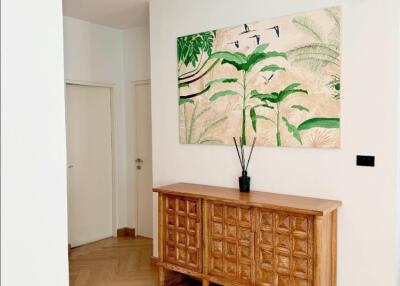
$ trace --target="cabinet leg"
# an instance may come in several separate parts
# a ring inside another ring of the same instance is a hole
[[[205,279],[203,279],[202,282],[202,286],[209,286],[209,281]]]
[[[165,271],[163,267],[159,267],[159,274],[158,281],[159,281],[158,285],[161,286],[166,286],[165,275]]]

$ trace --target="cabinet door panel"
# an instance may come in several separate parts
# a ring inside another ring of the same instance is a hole
[[[303,215],[272,211],[267,209],[256,209],[256,216],[255,252],[256,258],[256,279],[257,285],[280,286],[307,286],[312,285],[313,251],[313,217]]]
[[[249,207],[236,205],[226,204],[211,201],[209,204],[208,224],[210,229],[209,238],[209,273],[218,276],[247,284],[250,284],[254,279],[254,234],[254,209]]]
[[[199,200],[183,197],[166,195],[165,198],[165,232],[164,236],[165,238],[164,247],[166,255],[165,258],[166,262],[187,268],[187,269],[201,272],[202,267],[201,248],[201,200]]]

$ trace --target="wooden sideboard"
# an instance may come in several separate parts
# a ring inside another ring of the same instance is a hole
[[[175,281],[168,281],[168,273],[180,273],[202,281],[204,286],[214,283],[221,285],[299,286],[336,286],[336,259],[337,209],[342,202],[336,201],[252,191],[248,193],[240,193],[237,189],[180,183],[152,189],[158,193],[158,211],[159,286],[172,285]]]

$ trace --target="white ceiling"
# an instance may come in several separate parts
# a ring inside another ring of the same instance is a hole
[[[121,29],[131,28],[131,27],[148,25],[149,17],[149,0],[63,0],[63,13],[64,15],[103,25]]]

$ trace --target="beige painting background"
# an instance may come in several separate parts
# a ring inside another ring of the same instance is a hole
[[[285,68],[286,72],[259,72],[266,63],[259,63],[248,75],[248,92],[254,89],[263,93],[268,93],[281,90],[292,83],[300,83],[302,89],[307,90],[308,94],[295,94],[287,97],[280,105],[281,115],[286,117],[295,126],[308,119],[316,117],[333,118],[340,118],[340,98],[335,97],[334,93],[328,83],[332,80],[332,75],[340,75],[340,58],[337,64],[328,64],[320,68],[311,68],[304,62],[294,62],[289,56],[288,60],[279,57],[268,61],[268,64],[276,64]],[[323,37],[321,40],[329,42],[334,29],[340,28],[340,23],[335,22],[333,18],[328,16],[326,10],[320,10],[307,13],[282,17],[270,20],[248,23],[249,28],[255,32],[239,34],[245,30],[243,25],[217,30],[212,52],[220,51],[241,52],[247,55],[257,47],[256,39],[249,37],[255,34],[261,35],[260,43],[269,43],[267,51],[287,52],[296,47],[306,44],[316,42],[316,36],[292,22],[298,19],[310,19]],[[242,109],[242,96],[225,96],[211,102],[209,97],[216,92],[228,88],[240,94],[244,92],[239,85],[230,83],[225,84],[221,83],[212,87],[209,91],[193,99],[193,104],[184,104],[179,106],[180,118],[180,142],[184,144],[233,144],[232,137],[237,137],[241,135]],[[307,147],[336,148],[340,147],[340,129],[313,128],[301,132],[302,145],[289,132],[282,121],[280,125],[282,147]],[[257,136],[257,145],[276,146],[276,127],[273,122],[264,120],[257,121],[257,133],[252,129],[251,122],[247,117],[246,127],[247,143],[252,143],[253,137]],[[233,66],[226,64],[218,64],[211,72],[190,86],[179,89],[179,94],[190,94],[200,90],[211,80],[221,78],[241,78],[240,74]],[[271,119],[276,117],[275,110],[264,108],[257,110],[257,113]],[[309,112],[292,109],[292,105],[301,105],[309,109]],[[180,67],[180,74],[193,69],[190,65]],[[279,25],[280,37],[278,37],[273,29],[267,29]],[[260,102],[256,99],[249,99],[247,105],[256,104]],[[240,48],[231,43],[239,40]],[[269,82],[265,80],[273,74],[273,78]],[[190,126],[190,136],[188,130]]]

